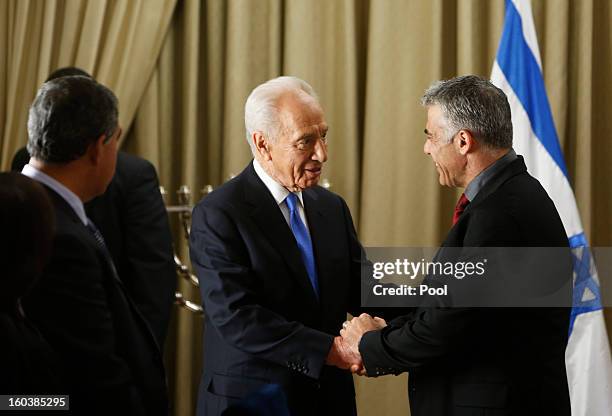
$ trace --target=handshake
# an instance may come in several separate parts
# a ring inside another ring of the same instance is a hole
[[[372,318],[369,314],[363,313],[360,316],[344,322],[340,331],[340,336],[335,337],[331,348],[326,359],[326,364],[349,370],[353,373],[360,375],[367,375],[365,369],[359,350],[359,343],[364,333],[371,331],[382,329],[387,325],[384,319],[377,317]]]

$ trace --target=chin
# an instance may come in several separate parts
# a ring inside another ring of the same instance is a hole
[[[439,180],[439,184],[442,186],[451,187],[453,186],[449,183],[445,181],[444,180],[444,179],[440,177]]]
[[[307,180],[302,183],[303,184],[297,185],[302,189],[306,189],[317,185],[318,183],[318,179],[315,179],[311,180]]]

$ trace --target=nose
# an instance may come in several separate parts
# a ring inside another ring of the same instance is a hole
[[[428,155],[430,155],[429,144],[429,140],[425,140],[425,142],[423,148],[423,152]]]
[[[325,163],[327,159],[327,145],[325,141],[326,140],[321,138],[316,141],[316,142],[314,150],[312,157],[313,160],[317,160],[321,163]]]

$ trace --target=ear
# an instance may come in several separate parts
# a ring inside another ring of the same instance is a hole
[[[271,160],[271,157],[269,145],[269,140],[260,132],[253,132],[251,139],[257,152],[263,160],[267,161]]]
[[[93,165],[98,165],[101,159],[103,146],[105,145],[104,140],[105,142],[106,137],[103,133],[100,137],[90,144],[86,152],[87,157]]]
[[[470,131],[466,130],[460,130],[457,136],[456,135],[456,140],[455,144],[459,153],[465,156],[468,153],[475,150],[477,143],[474,137]]]

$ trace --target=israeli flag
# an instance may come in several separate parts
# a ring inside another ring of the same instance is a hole
[[[612,416],[612,360],[604,321],[597,273],[583,229],[555,128],[543,80],[539,49],[529,0],[506,0],[505,23],[499,47],[492,71],[491,81],[506,93],[511,107],[514,133],[513,145],[517,153],[523,155],[529,172],[540,181],[554,202],[562,220],[572,249],[574,265],[574,295],[569,332],[570,336],[566,352],[566,362],[572,412],[572,416]]]

